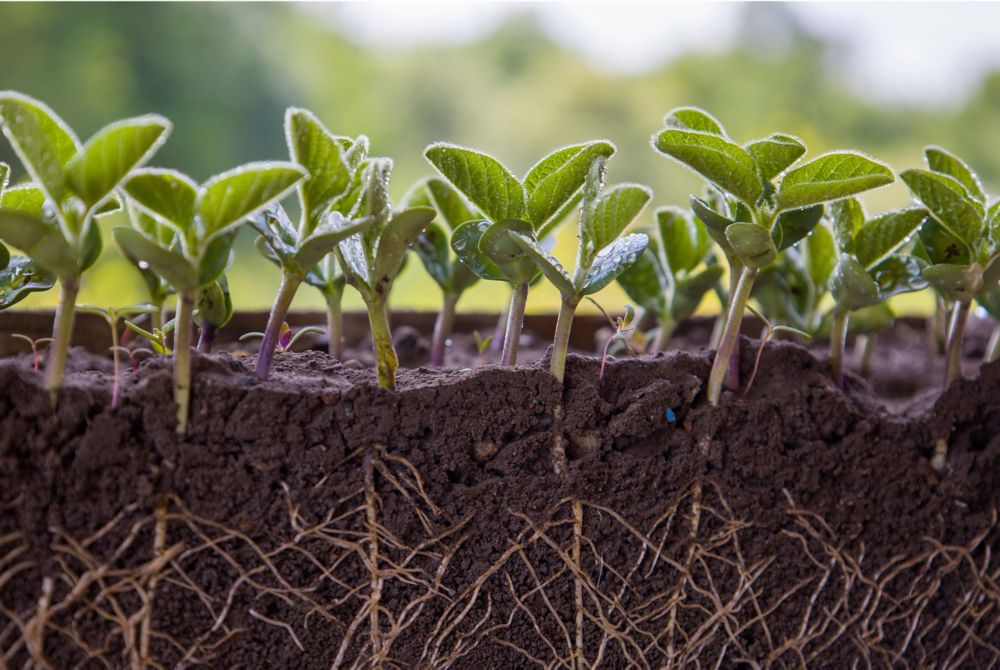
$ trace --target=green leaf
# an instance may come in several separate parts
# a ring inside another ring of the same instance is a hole
[[[774,261],[777,256],[777,250],[772,240],[770,232],[766,228],[752,223],[738,222],[729,226],[725,232],[727,240],[742,262],[749,267],[760,268]]]
[[[716,118],[704,110],[694,107],[678,107],[665,114],[664,123],[668,128],[672,128],[709,133],[725,137],[726,133],[721,124]]]
[[[815,229],[823,215],[824,205],[816,205],[811,207],[783,212],[776,219],[775,228],[781,238],[778,247],[779,251],[789,248],[800,240],[808,236],[813,229]]]
[[[855,236],[865,222],[865,212],[860,202],[855,198],[847,198],[831,203],[827,207],[827,212],[834,238],[840,251],[846,253],[853,253]]]
[[[219,281],[215,281],[199,288],[195,294],[196,323],[202,328],[208,325],[218,328],[224,327],[232,317],[233,311],[233,306],[226,276],[222,276]]]
[[[0,161],[0,194],[5,189],[6,189],[9,183],[10,169],[7,164]]]
[[[9,252],[7,248],[2,244],[0,244],[0,270],[4,269],[9,265],[11,257]]]
[[[298,184],[307,174],[302,168],[291,163],[260,162],[245,165],[212,178],[200,189],[196,209],[201,225],[200,236],[207,239],[243,223],[245,219],[269,204],[282,198]]]
[[[87,228],[84,234],[81,251],[79,255],[78,272],[82,272],[92,266],[98,260],[103,245],[100,227],[93,222]]]
[[[41,269],[30,258],[23,256],[16,256],[8,259],[8,263],[0,263],[0,310],[8,308],[27,297],[30,293],[45,291],[51,289],[55,282],[55,277]]]
[[[64,166],[80,151],[80,143],[69,127],[45,104],[29,97],[12,91],[0,92],[0,123],[6,136],[31,177],[51,200],[60,204],[63,200],[65,183]]]
[[[426,183],[426,188],[429,199],[429,204],[437,209],[447,227],[451,230],[468,221],[478,219],[479,215],[460,193],[455,190],[448,181],[437,177],[430,177]]]
[[[897,254],[888,257],[871,269],[869,273],[879,287],[881,300],[884,300],[894,295],[926,289],[928,284],[922,273],[926,264],[922,261],[913,256]]]
[[[827,282],[837,262],[837,250],[833,235],[827,227],[821,224],[816,227],[806,239],[805,246],[805,258],[807,271],[813,284],[825,294]]]
[[[855,254],[866,270],[870,270],[902,247],[919,227],[927,215],[927,211],[922,208],[908,208],[885,213],[865,223],[855,238]]]
[[[508,233],[515,232],[531,237],[533,233],[533,228],[529,223],[516,219],[497,223],[488,227],[483,233],[479,241],[479,252],[495,264],[510,283],[517,284],[528,282],[535,278],[539,273],[532,258],[516,243]]]
[[[590,295],[600,290],[609,284],[636,261],[646,248],[650,240],[644,233],[633,233],[617,239],[596,256],[593,265],[589,268],[583,283],[580,295]]]
[[[531,169],[525,177],[524,184],[528,194],[527,209],[528,217],[538,231],[560,212],[565,204],[580,190],[586,179],[592,160],[599,155],[609,159],[615,152],[615,146],[608,141],[594,141],[588,143],[571,146],[555,151],[544,158]]]
[[[386,225],[379,237],[378,246],[375,256],[372,284],[393,280],[400,271],[406,251],[434,219],[437,213],[432,207],[415,207],[396,214]]]
[[[479,152],[449,144],[434,144],[425,149],[425,157],[455,188],[463,194],[490,220],[496,222],[519,218],[524,214],[527,196],[525,189],[513,174],[498,161],[492,157]]]
[[[745,148],[753,159],[763,179],[770,180],[782,173],[806,153],[806,146],[796,137],[783,134],[773,134],[765,138],[746,143]]]
[[[836,200],[889,184],[894,181],[893,173],[888,166],[858,153],[845,151],[828,153],[786,173],[781,182],[777,196],[778,208],[784,210],[794,209]]]
[[[452,249],[463,263],[475,274],[480,278],[488,280],[509,281],[503,271],[491,260],[479,250],[480,241],[492,224],[486,220],[466,222],[453,231],[450,244]]]
[[[692,209],[695,215],[704,225],[708,234],[721,248],[727,257],[733,257],[736,253],[725,236],[725,231],[734,221],[720,214],[701,198],[692,195],[690,199]]]
[[[40,219],[17,210],[2,208],[0,212],[0,240],[22,251],[34,261],[42,269],[59,277],[75,277],[79,271],[78,259],[75,251],[66,241],[57,225],[44,222]]]
[[[636,184],[618,184],[600,193],[595,201],[584,207],[581,217],[581,228],[585,245],[588,241],[592,246],[590,252],[595,254],[614,241],[645,207],[652,197],[652,191],[647,187]]]
[[[515,232],[509,232],[510,237],[534,263],[541,272],[559,292],[564,299],[576,300],[576,289],[571,278],[556,259],[550,255],[533,239],[526,235]]]
[[[190,231],[193,222],[198,191],[197,185],[187,176],[174,170],[147,168],[136,171],[124,184],[125,192],[147,213],[183,233]]]
[[[950,232],[933,217],[926,217],[918,231],[919,240],[927,260],[933,264],[951,264],[966,265],[972,262],[971,252],[968,245]]]
[[[830,288],[832,296],[838,305],[852,311],[875,304],[880,300],[880,294],[879,287],[860,263],[854,257],[842,253],[830,280]]]
[[[147,263],[153,271],[160,275],[178,291],[192,290],[198,287],[199,283],[195,269],[188,260],[178,253],[163,248],[147,238],[139,232],[131,228],[119,227],[112,231],[113,237],[125,256]]]
[[[916,199],[928,209],[934,218],[954,236],[971,246],[976,242],[983,233],[984,215],[982,206],[969,199],[966,189],[952,177],[921,169],[909,169],[900,173],[900,177],[907,185]]]
[[[166,119],[157,115],[147,115],[110,124],[94,135],[86,144],[65,166],[66,184],[90,207],[100,202],[122,183],[130,172],[146,163],[169,136],[173,125]]]
[[[325,222],[316,227],[313,233],[300,242],[298,249],[294,254],[293,261],[303,272],[308,271],[337,246],[339,242],[354,234],[360,233],[367,229],[373,222],[369,218],[349,221],[345,226],[335,227]]]
[[[226,233],[218,235],[210,240],[202,252],[197,264],[198,274],[198,286],[204,286],[219,279],[226,271],[233,258],[232,246],[236,235],[237,230],[231,230]]]
[[[680,280],[675,285],[670,309],[673,320],[677,322],[686,320],[694,314],[707,292],[711,290],[719,281],[724,273],[724,269],[718,265],[706,267],[702,270]]]
[[[452,267],[447,234],[439,224],[431,222],[413,244],[414,249],[431,278],[441,287],[442,291],[447,292],[450,284]]]
[[[986,197],[981,183],[978,177],[961,158],[941,147],[935,146],[925,148],[925,158],[929,167],[932,171],[950,176],[963,185],[970,196],[982,203],[986,203]]]
[[[289,218],[285,209],[279,202],[275,202],[248,218],[248,225],[260,234],[270,251],[265,253],[266,257],[273,253],[275,259],[279,259],[279,265],[284,268],[288,263],[293,263],[292,258],[300,244],[299,234]]]
[[[45,219],[45,194],[35,186],[26,185],[12,188],[5,191],[0,196],[0,207],[40,219]]]
[[[684,273],[694,268],[703,258],[707,249],[707,235],[703,225],[689,217],[687,212],[678,207],[669,206],[658,208],[655,213],[660,236],[669,269],[672,274]],[[702,248],[702,238],[706,244]]]
[[[923,269],[923,276],[943,294],[950,299],[964,302],[974,299],[977,293],[981,291],[983,285],[982,278],[982,269],[977,265],[936,264]]]
[[[350,183],[353,171],[345,160],[344,153],[354,145],[350,138],[333,135],[309,110],[291,107],[285,113],[285,134],[292,160],[308,170],[308,176],[300,182],[298,187],[301,203],[308,222],[307,230],[311,230],[328,209],[332,201],[346,190]]]
[[[637,257],[636,261],[619,275],[617,280],[630,299],[645,309],[661,315],[665,308],[665,296],[667,285],[667,279],[655,248],[655,240],[650,240],[648,247]]]
[[[654,138],[654,147],[681,162],[724,191],[731,194],[751,206],[755,205],[764,190],[753,159],[742,147],[718,135],[674,129],[667,129]]]

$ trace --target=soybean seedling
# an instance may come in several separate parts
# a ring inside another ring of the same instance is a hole
[[[110,348],[113,360],[113,383],[111,408],[115,409],[119,406],[121,383],[120,347],[119,322],[125,317],[150,313],[154,308],[150,305],[137,305],[120,308],[103,308],[86,305],[81,305],[76,308],[79,312],[91,314],[101,318],[109,325],[112,343]]]
[[[437,217],[414,242],[413,248],[428,273],[441,289],[443,296],[442,305],[435,323],[431,344],[430,363],[431,367],[441,367],[444,363],[446,343],[452,334],[456,305],[462,294],[479,280],[478,276],[452,252],[450,245],[452,232],[464,223],[479,218],[478,212],[445,180],[438,177],[430,177],[417,182],[404,199],[405,206],[428,206],[436,209]]]
[[[54,401],[61,385],[74,319],[74,309],[83,273],[96,261],[102,246],[101,235],[95,220],[98,215],[116,207],[115,192],[134,170],[149,160],[171,131],[171,123],[161,116],[149,115],[116,122],[99,131],[83,146],[68,126],[47,105],[22,94],[0,91],[0,123],[7,138],[33,181],[31,185],[8,191],[0,208],[0,239],[25,253],[42,269],[59,280],[61,291],[45,373],[45,386]]]
[[[438,172],[472,203],[485,219],[466,222],[452,232],[451,247],[459,258],[481,279],[507,282],[512,287],[500,365],[515,365],[529,286],[539,274],[538,268],[522,247],[515,243],[508,233],[514,232],[533,240],[543,240],[575,206],[594,156],[610,157],[616,148],[607,141],[595,141],[563,148],[551,153],[534,165],[521,181],[493,157],[473,150],[447,144],[434,144],[425,149],[425,156]]]
[[[792,167],[806,152],[806,147],[798,138],[784,134],[774,134],[741,146],[729,139],[721,125],[714,117],[697,108],[678,108],[665,117],[666,128],[652,137],[653,146],[660,152],[675,159],[696,172],[721,193],[720,212],[700,197],[692,196],[692,207],[728,258],[731,274],[739,277],[729,294],[725,326],[709,377],[707,395],[711,405],[717,405],[737,341],[744,312],[759,270],[778,258],[779,253],[807,236],[821,219],[824,204],[891,183],[895,179],[888,166],[855,152],[841,151],[825,154],[797,167]]]
[[[12,256],[4,245],[0,243],[0,310],[6,309],[26,298],[30,293],[50,290],[55,282],[55,277],[41,268],[29,257],[18,255]],[[23,188],[7,189],[10,170],[7,165],[0,161],[0,208],[16,207],[24,192]]]
[[[604,185],[607,156],[597,155],[592,158],[584,187],[579,222],[576,268],[572,277],[530,235],[513,230],[508,233],[509,237],[527,256],[545,277],[559,291],[561,298],[550,365],[551,374],[560,382],[564,380],[565,364],[573,319],[580,301],[607,286],[635,261],[646,248],[649,240],[645,233],[637,233],[621,236],[626,227],[638,216],[652,197],[650,188],[635,184],[618,184],[607,189]]]
[[[629,347],[628,340],[628,334],[633,328],[633,323],[635,319],[635,311],[631,304],[626,304],[624,314],[612,320],[596,302],[592,300],[609,320],[614,328],[614,332],[607,340],[603,349],[599,374],[598,387],[602,384],[604,379],[606,364],[610,347],[615,342],[622,342],[627,349]]]
[[[282,322],[279,332],[279,336],[274,346],[274,353],[283,353],[291,350],[294,345],[305,335],[317,333],[324,333],[323,329],[315,326],[307,326],[296,330],[291,328],[287,322]],[[239,341],[243,342],[259,338],[263,339],[266,333],[254,331],[246,333],[239,338]]]
[[[228,323],[233,314],[233,306],[227,279],[224,274],[218,280],[198,289],[195,298],[194,320],[199,330],[197,349],[199,353],[211,353],[217,331]]]
[[[921,226],[928,212],[922,208],[915,207],[888,212],[866,221],[862,205],[854,197],[834,204],[831,208],[832,229],[838,253],[836,265],[830,277],[830,290],[835,303],[832,316],[830,339],[830,357],[834,380],[838,387],[843,387],[844,352],[850,314],[854,311],[881,303],[893,295],[924,289],[928,282],[920,275],[924,264],[921,260],[900,251]]]
[[[930,146],[925,149],[925,159],[929,169],[907,169],[899,174],[913,195],[929,212],[929,216],[920,228],[918,245],[914,253],[930,263],[923,271],[923,276],[947,300],[953,303],[946,338],[944,387],[948,386],[961,376],[961,360],[964,335],[972,301],[979,295],[993,290],[1000,280],[1000,201],[988,206],[988,199],[977,176],[960,158],[939,147]]]
[[[134,322],[129,320],[125,320],[125,326],[131,331],[147,340],[150,344],[151,349],[153,353],[164,355],[171,355],[172,351],[167,343],[167,336],[174,330],[175,320],[173,319],[164,324],[162,329],[154,326],[151,331],[147,331]]]
[[[52,342],[52,338],[46,337],[34,339],[22,334],[12,332],[11,337],[26,342],[30,347],[33,359],[33,370],[37,373],[40,369],[40,362],[41,358],[39,345],[47,345]]]
[[[116,242],[126,255],[148,264],[149,268],[164,277],[177,293],[174,351],[174,392],[177,409],[177,433],[186,433],[190,399],[190,354],[193,311],[197,290],[217,281],[230,262],[231,249],[236,230],[249,217],[288,194],[306,174],[302,168],[293,163],[250,163],[212,178],[200,186],[188,177],[176,171],[159,169],[138,170],[125,184],[127,194],[142,211],[177,231],[177,243],[168,243],[140,228],[117,227],[113,232]]]
[[[761,359],[764,349],[767,343],[775,334],[784,333],[797,336],[807,341],[811,339],[811,335],[799,329],[784,325],[774,325],[759,311],[748,304],[747,308],[762,320],[764,327],[757,350],[751,374],[748,379],[741,397],[745,400],[756,377],[758,372]]]
[[[473,334],[476,344],[478,356],[478,362],[479,366],[483,366],[486,351],[490,348],[491,343],[493,339],[492,335],[484,338],[477,329]]]
[[[392,161],[386,158],[367,159],[362,168],[363,193],[350,219],[335,211],[329,215],[330,224],[335,231],[352,231],[336,248],[338,262],[348,283],[359,292],[367,307],[376,361],[376,374],[379,385],[390,390],[394,389],[398,360],[392,340],[388,317],[388,299],[394,281],[402,268],[407,250],[437,214],[434,209],[427,207],[411,207],[394,214],[389,196],[389,185]],[[356,232],[358,225],[357,221],[362,219],[368,222],[362,232]]]
[[[653,352],[666,349],[677,325],[694,314],[706,293],[718,283],[724,271],[719,264],[706,264],[711,258],[711,242],[703,222],[677,207],[663,207],[655,210],[657,229],[644,231],[650,239],[649,245],[632,266],[628,268],[618,277],[618,281],[629,297],[645,310],[644,314],[655,315],[658,325],[657,334],[649,350]]]
[[[321,268],[315,267],[334,250],[338,242],[364,229],[372,220],[365,218],[352,219],[349,225],[335,227],[326,217],[332,210],[348,216],[360,196],[360,181],[353,180],[368,152],[368,139],[362,136],[355,139],[333,135],[310,111],[290,107],[285,114],[284,130],[292,161],[309,173],[298,185],[300,216],[298,225],[293,225],[283,207],[276,203],[252,218],[251,225],[260,235],[257,244],[264,256],[280,267],[282,279],[270,313],[256,367],[256,374],[260,380],[267,380],[276,342],[295,293],[303,281],[308,281],[323,292],[327,302],[331,353],[341,356],[342,331],[340,309],[343,285],[328,262]]]

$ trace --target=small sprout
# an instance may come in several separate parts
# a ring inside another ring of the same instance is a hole
[[[275,344],[274,353],[284,353],[290,351],[292,348],[303,336],[314,333],[323,333],[324,329],[314,326],[309,326],[301,328],[297,330],[291,328],[287,322],[282,322],[278,338]],[[266,333],[254,331],[240,336],[239,341],[243,342],[259,338],[263,339]]]
[[[386,158],[372,158],[365,161],[360,169],[361,196],[355,209],[348,218],[336,211],[329,213],[328,221],[332,231],[349,231],[349,235],[340,241],[336,248],[338,262],[347,282],[359,292],[367,307],[376,360],[376,374],[379,385],[390,390],[394,389],[398,359],[392,340],[388,317],[388,299],[393,283],[403,267],[407,250],[436,216],[435,210],[428,207],[411,207],[394,213],[389,197],[389,185],[392,161]],[[360,221],[366,221],[363,231],[357,232]]]
[[[27,342],[31,349],[33,357],[33,368],[37,373],[40,369],[40,355],[39,346],[49,344],[52,342],[52,338],[48,337],[33,339],[23,334],[13,333],[10,337]]]
[[[825,154],[795,167],[807,149],[798,138],[784,134],[776,134],[741,145],[731,141],[716,118],[697,108],[677,108],[664,117],[666,128],[652,137],[655,150],[676,160],[701,175],[715,192],[706,200],[692,195],[692,209],[706,226],[709,234],[720,246],[730,266],[730,288],[724,329],[708,380],[707,398],[712,405],[718,404],[724,382],[732,388],[738,387],[738,361],[734,361],[742,318],[758,272],[778,258],[781,252],[808,236],[818,223],[823,212],[823,203],[831,202],[892,183],[894,177],[888,166],[855,152],[842,151]]]
[[[629,297],[658,321],[658,333],[649,350],[653,352],[665,350],[677,325],[693,315],[707,292],[717,285],[724,272],[723,267],[712,261],[711,242],[703,222],[678,207],[661,207],[656,212],[657,229],[644,231],[650,239],[649,245],[633,265],[625,270],[617,280]],[[642,334],[637,328],[636,338]]]
[[[485,353],[489,349],[494,337],[493,335],[483,338],[478,329],[472,332],[475,339],[478,355],[478,362],[481,367],[484,362]]]
[[[594,299],[588,298],[602,312],[614,329],[613,333],[606,342],[602,353],[598,384],[600,386],[603,382],[606,363],[610,346],[614,342],[620,342],[634,355],[636,354],[631,348],[629,344],[627,334],[633,329],[632,325],[635,319],[635,311],[632,305],[626,303],[624,315],[612,319],[605,311]]]
[[[108,125],[82,145],[67,125],[45,104],[19,93],[6,91],[0,93],[0,126],[32,179],[30,184],[7,190],[0,201],[0,240],[23,251],[42,270],[59,280],[61,292],[46,369],[45,385],[54,403],[61,383],[73,327],[74,311],[82,275],[98,258],[103,243],[96,218],[119,207],[119,187],[134,170],[147,162],[169,136],[172,126],[164,117],[150,115],[124,120]]]
[[[930,212],[921,227],[914,255],[930,264],[923,269],[923,277],[952,305],[950,322],[947,327],[945,353],[946,361],[944,384],[945,389],[961,376],[961,360],[965,328],[973,300],[988,301],[987,295],[1000,283],[1000,201],[988,206],[989,201],[976,174],[958,157],[939,147],[930,146],[925,149],[925,159],[929,169],[911,169],[900,172],[900,178],[909,188],[914,198]]]
[[[193,312],[197,291],[219,280],[231,260],[232,246],[237,229],[250,217],[288,194],[307,174],[301,167],[290,163],[266,162],[248,164],[213,177],[200,186],[180,172],[161,169],[144,169],[136,171],[123,185],[130,199],[139,210],[177,231],[177,242],[163,240],[142,227],[120,227],[113,230],[115,240],[126,256],[146,263],[151,270],[164,278],[177,293],[174,357],[174,394],[177,407],[177,433],[185,434],[189,413],[191,384],[190,357]]]
[[[559,149],[543,158],[520,180],[495,158],[476,151],[449,144],[434,144],[425,149],[425,157],[482,215],[485,219],[466,222],[452,232],[450,244],[457,257],[482,279],[507,282],[512,290],[500,364],[508,367],[516,362],[529,286],[539,274],[534,255],[516,242],[512,234],[525,239],[533,246],[545,239],[576,205],[592,162],[597,156],[610,157],[616,148],[607,141],[595,141]]]
[[[227,279],[224,274],[219,280],[198,289],[196,293],[194,319],[199,329],[199,337],[197,349],[200,353],[210,353],[212,349],[216,332],[227,324],[233,315],[233,307]]]
[[[174,330],[175,320],[171,319],[161,328],[153,327],[152,333],[142,328],[133,321],[126,320],[125,325],[129,330],[139,335],[149,341],[153,351],[157,354],[166,355],[173,354],[167,343],[167,335]]]
[[[913,235],[923,223],[928,211],[917,207],[891,211],[866,221],[862,205],[855,199],[849,198],[831,206],[829,220],[837,250],[837,261],[829,280],[830,291],[836,304],[833,311],[830,340],[830,355],[834,380],[838,387],[843,387],[844,352],[849,319],[852,312],[882,303],[891,296],[925,288],[927,283],[920,273],[926,263],[921,260],[901,251]]]
[[[145,353],[148,355],[153,355],[154,353],[151,349],[140,347],[133,349],[123,346],[119,346],[117,347],[112,347],[111,350],[120,352],[128,357],[130,363],[130,367],[133,373],[137,373],[139,369],[139,361],[134,355],[138,353]]]
[[[310,111],[290,107],[285,114],[284,130],[291,160],[307,172],[297,189],[301,215],[298,225],[293,225],[283,207],[276,202],[250,219],[251,226],[260,234],[257,245],[262,254],[282,270],[282,280],[270,314],[256,368],[258,379],[267,380],[280,326],[284,321],[295,293],[303,281],[315,286],[323,293],[327,303],[330,353],[338,358],[342,356],[342,316],[340,311],[344,281],[331,254],[339,242],[365,229],[373,220],[365,217],[353,219],[347,225],[336,225],[326,217],[333,211],[348,217],[359,205],[363,190],[359,172],[368,152],[368,140],[363,135],[355,139],[333,135]]]
[[[782,325],[772,325],[770,321],[760,312],[748,304],[747,308],[761,319],[765,325],[757,350],[753,367],[751,374],[742,393],[742,398],[746,400],[751,387],[757,375],[761,358],[766,344],[775,333],[785,333],[798,336],[807,341],[811,339],[811,335],[799,329],[793,327]]]
[[[86,305],[81,305],[76,308],[79,312],[86,313],[101,317],[109,325],[112,343],[110,349],[112,353],[114,367],[113,376],[112,402],[111,406],[114,410],[119,404],[121,384],[120,380],[121,374],[119,353],[121,349],[118,327],[119,321],[126,317],[141,314],[148,314],[156,310],[154,305],[137,305],[121,308],[103,308]]]
[[[443,301],[433,331],[430,359],[430,367],[440,367],[444,365],[446,343],[452,334],[456,305],[462,294],[479,280],[479,276],[455,255],[450,246],[452,232],[464,223],[481,218],[478,211],[447,181],[439,177],[430,177],[417,182],[404,198],[404,207],[423,206],[433,207],[437,213],[437,217],[414,242],[413,248],[428,273],[443,291]]]

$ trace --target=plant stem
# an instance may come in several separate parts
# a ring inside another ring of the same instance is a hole
[[[563,296],[556,324],[553,349],[550,366],[551,373],[559,383],[563,383],[568,346],[577,304]]]
[[[830,338],[830,356],[833,380],[838,388],[843,388],[844,368],[844,357],[849,317],[849,313],[847,309],[838,305],[834,310]]]
[[[205,323],[200,329],[197,347],[197,351],[201,353],[211,353],[213,347],[215,336],[217,332],[217,327],[211,324]]]
[[[506,325],[509,317],[510,303],[509,299],[506,306],[498,315],[497,322],[495,327],[494,334],[489,347],[491,351],[498,352],[502,350],[504,342],[504,336]],[[511,287],[512,291],[513,298],[513,287]]]
[[[118,319],[114,318],[111,322],[112,354],[113,356],[113,374],[114,376],[111,405],[112,409],[116,409],[119,404],[121,385],[121,374],[119,336],[117,326]]]
[[[191,363],[190,356],[193,306],[194,302],[194,295],[192,291],[178,291],[178,295],[174,335],[174,394],[177,407],[177,421],[176,432],[181,435],[186,434],[189,413],[191,386]]]
[[[514,287],[509,308],[506,329],[504,335],[503,349],[500,362],[502,366],[512,366],[516,364],[520,337],[523,325],[523,319],[529,287],[527,281]]]
[[[74,321],[76,299],[79,291],[79,277],[70,277],[61,280],[61,295],[55,317],[53,334],[46,363],[44,388],[49,392],[52,405],[55,406],[58,392],[61,387]]]
[[[859,373],[864,377],[869,377],[871,370],[871,363],[878,335],[873,333],[873,334],[857,337],[855,347],[861,346],[861,351],[859,363]]]
[[[154,308],[150,314],[151,326],[150,330],[154,331],[158,329],[162,331],[165,321],[164,312],[165,314],[164,302],[157,303],[159,304],[154,304]]]
[[[255,373],[260,380],[267,381],[275,349],[280,335],[281,327],[285,320],[291,303],[297,289],[302,280],[301,277],[284,273],[269,318],[262,340],[256,363]]]
[[[1000,325],[996,325],[993,331],[987,345],[983,361],[985,363],[995,362],[1000,356]]]
[[[446,343],[453,330],[453,325],[458,295],[446,293],[443,298],[443,304],[436,320],[433,333],[430,360],[430,367],[440,367],[444,366]]]
[[[662,314],[660,319],[658,332],[656,339],[653,344],[652,353],[663,351],[667,349],[675,331],[677,326],[676,322],[666,314]]]
[[[376,361],[376,372],[379,385],[383,388],[394,391],[395,385],[395,376],[398,365],[398,358],[393,345],[391,331],[388,318],[387,304],[384,298],[376,298],[368,303],[368,313]]]
[[[740,347],[738,346],[739,332],[738,327],[736,337],[736,345],[732,349],[725,379],[725,387],[731,390],[738,390],[740,386]],[[731,268],[729,280],[730,285],[729,290],[730,301],[738,290],[739,282],[742,278],[744,269],[742,263],[738,262],[733,265],[731,260]],[[739,318],[742,319],[742,312]]]
[[[328,354],[339,361],[343,358],[343,333],[342,290],[330,289],[323,292],[326,299]]]
[[[743,268],[735,291],[730,294],[730,303],[726,319],[726,323],[719,349],[716,353],[709,377],[707,394],[710,405],[717,406],[728,369],[731,364],[733,352],[736,347],[744,313],[757,272],[755,268]]]
[[[952,310],[951,320],[949,325],[946,346],[946,365],[944,383],[945,389],[961,377],[961,365],[962,351],[965,331],[970,309],[970,301],[962,301],[955,304]]]

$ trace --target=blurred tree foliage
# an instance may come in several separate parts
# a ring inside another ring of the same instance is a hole
[[[860,98],[835,73],[841,46],[824,43],[805,31],[786,7],[769,3],[745,5],[740,35],[724,53],[691,53],[638,76],[609,76],[547,38],[529,14],[514,16],[489,36],[473,43],[414,47],[360,46],[296,5],[260,3],[0,4],[0,88],[15,88],[47,101],[86,137],[110,119],[157,110],[174,121],[175,130],[156,163],[181,169],[200,179],[244,161],[286,157],[281,122],[284,107],[293,104],[312,108],[336,133],[370,135],[374,154],[396,158],[396,197],[415,179],[430,172],[420,153],[427,143],[438,140],[460,142],[494,153],[522,174],[532,158],[555,146],[603,136],[620,146],[612,167],[616,180],[638,180],[654,187],[656,204],[683,203],[699,181],[648,150],[649,135],[660,127],[663,111],[678,105],[698,105],[716,113],[736,137],[763,135],[777,128],[800,134],[814,154],[835,147],[858,147],[901,168],[917,164],[925,143],[943,144],[978,166],[986,183],[1000,181],[1000,71],[987,78],[971,98],[955,108],[876,107]],[[241,261],[230,277],[238,307],[269,307],[278,274],[252,251],[249,234],[240,242]],[[130,271],[111,248],[87,281],[84,302],[119,305],[142,297],[138,285],[129,293]],[[438,295],[418,264],[411,263],[394,301],[397,307],[434,308]],[[483,282],[462,302],[465,309],[498,307],[506,297],[497,283]],[[895,186],[868,199],[875,209],[907,202],[906,190]],[[535,290],[529,308],[546,309],[558,305],[556,294]],[[318,295],[302,291],[296,306],[319,306]],[[612,309],[622,303],[622,293],[610,289],[602,298]],[[51,296],[39,295],[28,306],[48,305]],[[556,251],[572,249],[571,230]],[[1,144],[0,160],[12,161],[8,145]]]

